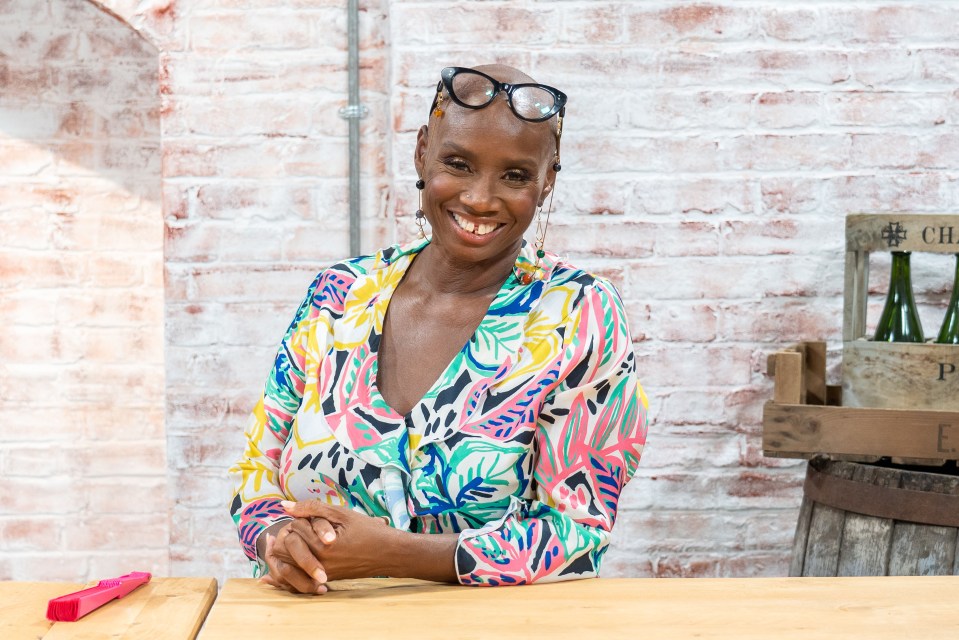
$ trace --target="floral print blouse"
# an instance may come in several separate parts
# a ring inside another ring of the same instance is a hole
[[[283,339],[263,394],[246,429],[246,451],[230,471],[235,489],[230,511],[255,576],[263,571],[255,553],[257,536],[272,523],[288,518],[279,501],[317,499],[387,519],[394,528],[427,533],[458,532],[455,562],[460,583],[475,585],[511,585],[596,576],[609,540],[622,488],[635,471],[645,441],[647,400],[635,376],[636,363],[622,302],[610,282],[577,269],[549,253],[542,261],[543,279],[528,278],[537,267],[531,246],[523,246],[512,275],[505,281],[475,333],[410,413],[402,416],[389,407],[376,388],[377,354],[390,297],[427,239],[332,266],[317,275]]]

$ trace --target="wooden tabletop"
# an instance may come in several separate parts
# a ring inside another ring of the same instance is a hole
[[[236,640],[241,638],[273,637],[285,640],[327,638],[456,639],[479,638],[656,638],[660,640],[698,638],[730,639],[893,638],[959,638],[959,577],[874,577],[856,578],[597,579],[519,587],[473,588],[406,580],[382,579],[333,582],[330,593],[322,596],[291,595],[246,579],[226,581],[200,635],[201,640]]]
[[[211,578],[155,578],[125,597],[105,605],[76,622],[52,622],[46,619],[47,602],[51,599],[92,585],[69,583],[29,582],[0,582],[0,639],[5,640],[52,640],[78,638],[93,640],[110,638],[141,639],[191,639],[195,637],[216,596],[216,581]]]

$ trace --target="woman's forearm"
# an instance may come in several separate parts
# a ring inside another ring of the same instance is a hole
[[[455,563],[458,534],[436,534],[414,533],[390,528],[384,538],[386,543],[382,550],[384,575],[453,583],[458,581]]]

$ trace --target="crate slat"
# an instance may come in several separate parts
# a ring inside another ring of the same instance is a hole
[[[772,401],[765,404],[763,415],[763,449],[766,456],[777,457],[809,458],[817,454],[827,454],[834,458],[900,456],[926,461],[930,464],[941,464],[942,460],[959,460],[959,412],[942,411],[857,408],[778,403]]]

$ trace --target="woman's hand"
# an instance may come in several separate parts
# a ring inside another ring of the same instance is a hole
[[[285,523],[275,532],[269,530],[266,534],[266,546],[262,556],[269,568],[269,573],[262,578],[262,582],[295,593],[321,594],[326,592],[327,575],[322,564],[311,550],[320,548],[336,539],[330,523],[316,517],[312,522],[304,519],[296,519]]]
[[[368,516],[343,507],[329,505],[318,500],[281,503],[288,513],[295,518],[283,540],[282,545],[275,548],[274,555],[282,563],[295,565],[303,575],[293,574],[303,584],[302,577],[306,575],[318,580],[320,571],[329,580],[372,577],[385,574],[384,556],[393,534],[399,533],[387,526],[385,519]]]

